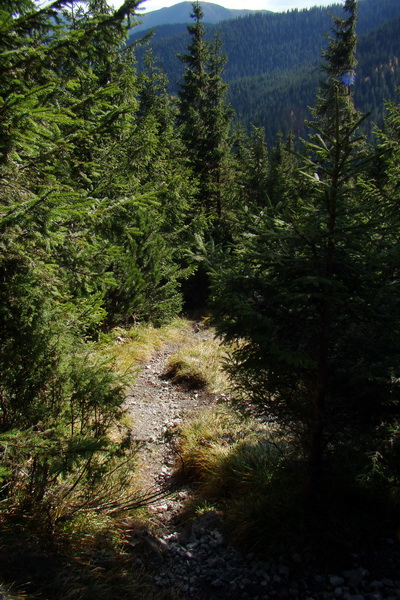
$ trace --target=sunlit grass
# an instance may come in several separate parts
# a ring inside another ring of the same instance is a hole
[[[197,415],[181,428],[179,449],[182,459],[181,474],[195,484],[194,498],[189,509],[195,513],[200,508],[208,505],[222,512],[231,537],[247,546],[260,549],[271,532],[271,523],[278,523],[282,534],[287,534],[286,527],[279,525],[284,509],[293,502],[293,495],[288,493],[288,477],[285,465],[291,463],[290,450],[290,442],[274,424],[261,423],[250,417],[244,417],[228,406],[221,405],[216,408],[208,409]]]
[[[217,495],[221,492],[215,488],[224,487],[221,477],[221,468],[239,447],[257,445],[263,440],[272,447],[272,441],[275,435],[275,428],[266,424],[262,424],[249,417],[244,417],[226,405],[221,405],[216,408],[206,409],[198,414],[181,428],[180,435],[180,451],[183,461],[186,474],[207,488],[211,496]],[[235,470],[239,473],[239,466],[235,465]],[[270,464],[267,459],[264,466]]]
[[[106,361],[110,362],[119,375],[127,382],[132,381],[135,374],[142,364],[150,359],[153,353],[157,350],[168,344],[188,342],[193,334],[191,323],[184,319],[176,319],[167,325],[157,328],[149,324],[140,324],[128,329],[119,327],[115,328],[109,333],[103,334],[94,346],[94,351]]]
[[[196,341],[179,349],[176,353],[172,354],[167,363],[167,371],[174,382],[182,382],[192,387],[206,387],[211,393],[225,393],[229,391],[229,381],[226,373],[223,369],[223,364],[227,355],[227,351],[217,338],[211,336]]]

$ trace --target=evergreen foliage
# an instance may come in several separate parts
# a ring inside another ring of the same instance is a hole
[[[116,11],[102,2],[89,2],[86,8],[60,0],[41,10],[26,2],[16,2],[0,13],[1,40],[0,125],[1,154],[0,159],[0,270],[1,394],[0,421],[4,510],[17,509],[28,502],[34,514],[52,530],[63,511],[69,512],[63,500],[80,491],[72,512],[94,505],[86,497],[118,456],[128,451],[111,443],[107,433],[121,414],[122,386],[108,366],[95,359],[89,341],[106,324],[132,322],[143,317],[158,322],[175,315],[181,307],[180,282],[187,268],[182,247],[183,240],[189,245],[193,219],[188,217],[192,190],[188,172],[176,158],[181,150],[174,136],[172,106],[153,75],[139,77],[134,67],[132,50],[122,47],[131,23],[135,18],[136,0],[128,0]]]
[[[239,197],[238,205],[245,203],[255,206],[262,207],[266,205],[268,201],[268,193],[267,189],[270,167],[264,129],[253,127],[251,134],[247,137],[243,131],[239,130],[236,134],[235,153],[236,157],[235,174],[237,193]]]
[[[144,319],[158,325],[181,311],[185,293],[189,306],[206,302],[211,276],[213,316],[220,334],[234,343],[229,369],[244,400],[291,432],[288,441],[306,464],[308,498],[315,507],[330,467],[346,456],[357,478],[386,478],[399,485],[397,462],[400,321],[398,317],[399,144],[400,116],[398,103],[388,102],[385,125],[373,150],[361,134],[365,121],[354,105],[357,87],[352,85],[356,64],[356,0],[344,0],[345,18],[335,14],[333,33],[323,51],[325,81],[321,83],[303,147],[293,134],[278,135],[272,152],[267,149],[276,127],[230,130],[233,113],[226,100],[225,63],[220,36],[208,41],[200,5],[194,3],[189,47],[180,57],[185,69],[177,99],[168,94],[170,83],[149,52],[138,68],[134,49],[124,42],[136,18],[137,0],[128,0],[116,11],[101,0],[90,0],[85,4],[59,0],[39,9],[29,0],[7,0],[0,11],[0,438],[1,519],[15,513],[36,521],[51,535],[80,512],[116,508],[103,487],[125,463],[129,471],[134,453],[127,440],[112,443],[109,432],[121,415],[123,384],[109,364],[98,357],[93,343],[101,332],[117,325],[131,326]],[[398,72],[397,56],[373,68],[377,55],[364,49],[371,77],[391,96],[392,75]],[[291,83],[303,108],[285,113],[292,130],[301,132],[307,113],[308,94],[297,79]],[[195,239],[199,247],[213,246],[210,274],[194,266]],[[322,18],[322,10],[288,13],[300,35],[305,16],[311,25]],[[252,16],[239,23],[250,32],[243,43],[250,48],[251,32],[267,23]],[[268,86],[284,95],[288,71]],[[383,18],[394,6],[391,0],[383,0],[376,10]],[[365,91],[371,82],[360,66],[357,79]],[[391,40],[398,24],[394,18],[384,26]],[[380,104],[370,84],[368,102]],[[295,60],[307,55],[300,43]],[[288,53],[282,52],[277,70],[286,62]],[[237,23],[224,30],[234,37]],[[284,16],[270,16],[276,24]],[[127,484],[123,476],[116,488]],[[387,46],[378,50],[384,58]]]
[[[197,201],[200,209],[204,211],[207,217],[221,219],[223,212],[223,181],[226,156],[229,151],[229,131],[231,112],[225,101],[227,86],[221,79],[226,59],[221,53],[221,42],[217,36],[212,43],[205,41],[205,29],[202,22],[203,16],[202,9],[198,3],[194,3],[192,17],[196,23],[187,27],[192,39],[188,48],[188,52],[180,57],[186,67],[178,98],[178,116],[183,144],[188,153],[189,163],[198,180]]]
[[[308,465],[307,494],[314,508],[318,500],[326,458],[346,448],[362,454],[373,447],[376,430],[384,419],[392,420],[398,413],[397,394],[399,325],[394,307],[398,301],[395,265],[392,260],[379,209],[372,195],[364,195],[363,171],[368,157],[358,132],[362,121],[354,109],[351,90],[337,77],[354,64],[356,2],[346,0],[347,19],[335,20],[335,33],[325,54],[328,79],[320,91],[314,112],[315,120],[310,125],[315,132],[304,153],[297,158],[296,183],[283,195],[279,185],[271,187],[270,203],[262,210],[251,214],[248,219],[248,229],[238,240],[233,252],[219,258],[212,271],[214,319],[222,336],[238,343],[230,368],[239,389],[267,415],[274,415],[297,435]]]
[[[211,39],[215,31],[219,32],[228,60],[224,73],[224,80],[230,84],[227,98],[234,110],[238,121],[250,132],[252,126],[265,127],[268,144],[273,145],[279,132],[304,136],[306,132],[303,121],[309,117],[308,107],[312,106],[320,81],[319,59],[321,47],[327,47],[322,37],[329,27],[329,12],[316,7],[308,10],[297,10],[274,14],[261,13],[219,23],[218,28],[207,24],[206,39]],[[383,124],[384,100],[395,100],[395,89],[400,83],[400,73],[397,62],[399,30],[398,23],[400,8],[397,0],[364,0],[360,3],[357,30],[360,37],[357,54],[359,64],[355,94],[355,103],[358,109],[365,113],[371,112],[372,119],[362,125],[371,137],[374,124]],[[176,82],[182,78],[182,67],[175,53],[184,53],[185,39],[182,26],[181,34],[175,31],[176,25],[159,27],[150,42],[155,58],[167,74],[171,92],[176,93]],[[340,16],[341,6],[335,5],[332,9],[334,15]]]

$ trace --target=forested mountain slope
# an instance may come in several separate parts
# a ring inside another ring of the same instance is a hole
[[[225,71],[225,79],[229,82],[240,77],[258,75],[292,68],[312,62],[319,61],[322,41],[331,27],[330,10],[316,7],[308,10],[295,10],[285,13],[266,14],[260,13],[222,22],[217,26],[207,25],[207,34],[210,39],[218,31],[224,45],[224,51],[229,58]],[[188,39],[186,27],[182,27],[182,33],[177,33],[178,29],[175,25],[158,28],[149,45],[168,78],[172,87],[182,74],[182,66],[175,54],[184,52]],[[400,15],[400,3],[396,0],[382,0],[378,3],[373,0],[361,0],[359,8],[359,15],[356,32],[360,36],[373,30],[388,20]],[[141,36],[135,27],[130,33],[130,41]],[[342,7],[336,4],[332,8],[332,12],[338,14]]]
[[[330,26],[329,17],[325,9],[316,8],[306,11],[294,11],[284,14],[265,14],[260,13],[222,22],[216,26],[207,25],[207,37],[210,39],[218,32],[224,45],[224,51],[229,58],[225,71],[225,79],[229,82],[239,77],[255,75],[290,68],[308,62],[317,56],[321,46],[321,39]],[[181,78],[182,66],[176,54],[184,52],[188,39],[186,27],[183,27],[181,33],[177,33],[176,25],[161,27],[152,38],[150,46],[160,65],[164,69],[172,87]],[[131,39],[141,36],[133,29]]]
[[[278,131],[288,134],[290,130],[297,135],[304,135],[304,120],[310,117],[308,107],[312,105],[321,77],[318,61],[299,69],[293,69],[277,73],[239,79],[231,82],[228,97],[235,111],[238,121],[265,127],[267,140],[273,141]],[[396,89],[400,84],[400,70],[399,66],[400,50],[400,16],[388,21],[360,38],[357,55],[359,61],[355,89],[355,104],[358,109],[371,115],[365,125],[367,133],[371,135],[374,124],[381,124],[385,108],[385,102],[396,97]]]
[[[331,11],[321,8],[272,14],[257,14],[222,22],[217,26],[207,25],[207,34],[210,39],[218,31],[223,43],[223,49],[228,58],[224,78],[230,85],[229,99],[239,118],[245,124],[252,123],[266,127],[267,138],[274,138],[278,130],[301,132],[303,120],[307,115],[307,108],[312,102],[320,78],[319,63],[324,39],[331,28],[331,12],[338,15],[341,5],[334,5]],[[360,38],[358,53],[359,64],[356,103],[362,111],[372,111],[373,118],[379,121],[382,114],[382,99],[392,99],[399,81],[396,60],[400,53],[399,32],[400,3],[396,0],[362,0],[359,5],[357,32]],[[149,44],[157,62],[166,73],[171,91],[175,93],[177,82],[181,80],[183,66],[176,55],[186,52],[187,34],[185,25],[167,25],[158,29]],[[139,35],[134,28],[130,39]]]

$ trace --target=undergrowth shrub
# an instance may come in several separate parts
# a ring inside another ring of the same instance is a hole
[[[163,599],[179,598],[173,589],[161,593],[155,588],[150,576],[140,566],[140,552],[128,546],[119,522],[127,516],[133,519],[140,518],[140,506],[144,496],[137,479],[137,449],[130,439],[128,428],[123,426],[124,414],[121,407],[124,396],[124,386],[131,382],[138,367],[158,347],[188,339],[191,329],[189,322],[178,320],[169,326],[157,328],[140,324],[129,330],[118,328],[100,337],[97,342],[67,343],[67,337],[62,338],[66,348],[74,349],[69,353],[53,353],[51,376],[42,382],[36,410],[34,393],[30,402],[31,410],[23,428],[3,425],[0,435],[1,482],[0,543],[0,579],[16,581],[26,593],[48,600],[104,600],[114,598]],[[9,406],[18,411],[18,388],[6,390],[3,380],[3,398],[9,398]],[[15,422],[9,407],[10,424]]]

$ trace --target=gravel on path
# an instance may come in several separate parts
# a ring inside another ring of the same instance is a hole
[[[132,420],[131,439],[141,444],[142,450],[141,470],[144,483],[150,487],[161,485],[172,473],[177,457],[173,441],[173,431],[187,418],[201,409],[219,402],[223,398],[210,393],[205,389],[193,389],[181,384],[174,384],[166,374],[168,358],[183,345],[176,343],[167,345],[160,351],[156,352],[147,364],[138,373],[134,387],[129,390],[125,400],[124,407]],[[211,334],[201,331],[194,335],[194,341],[200,342]]]

